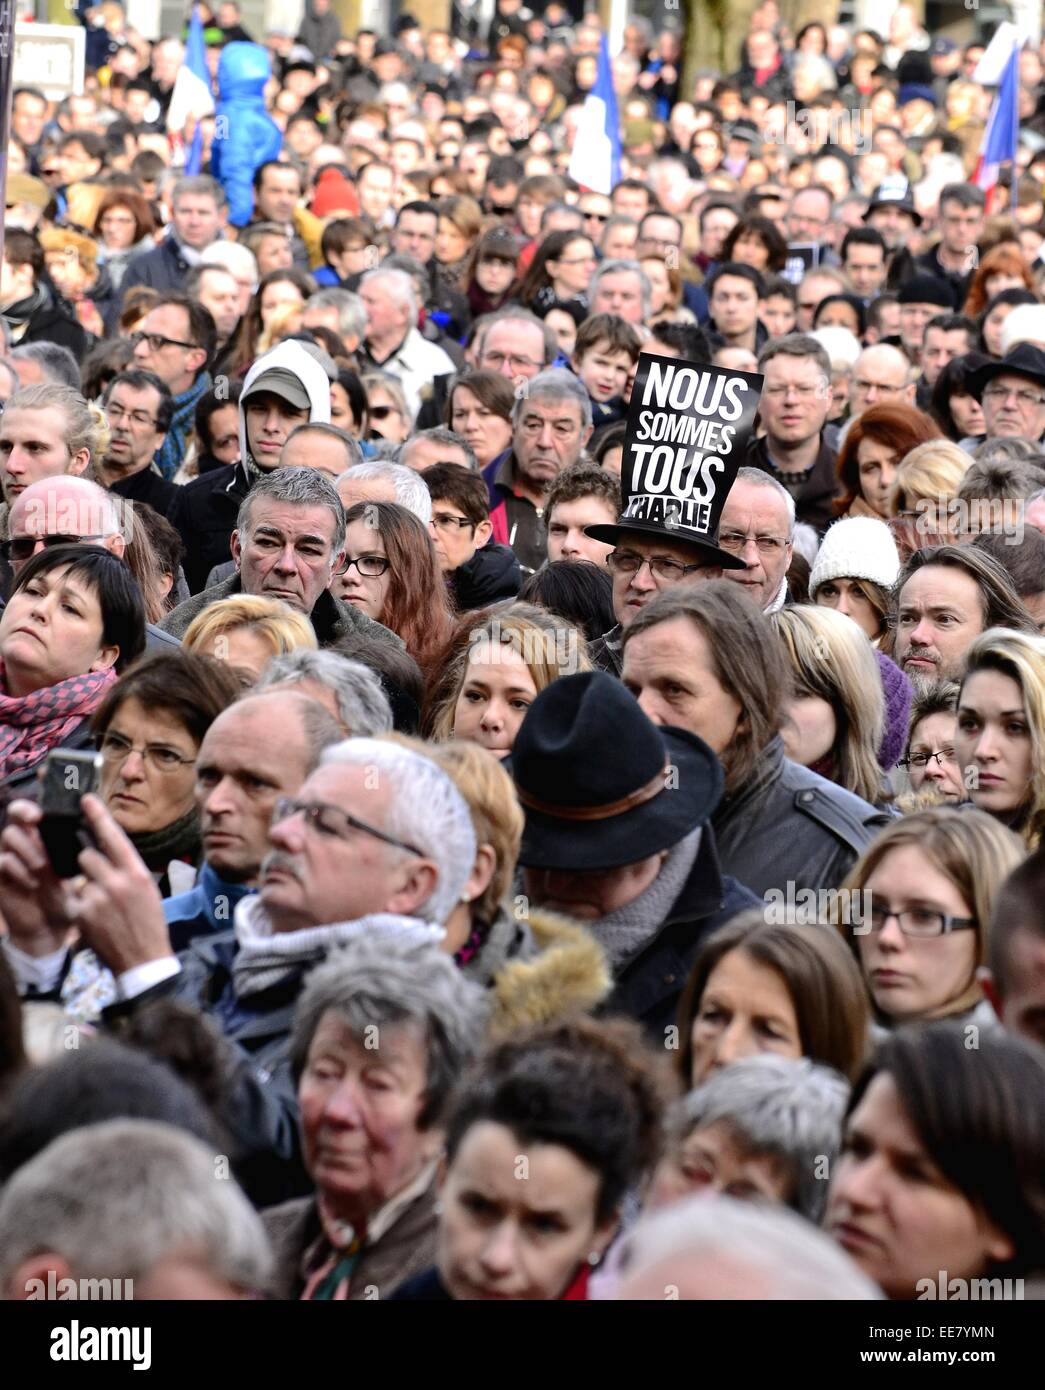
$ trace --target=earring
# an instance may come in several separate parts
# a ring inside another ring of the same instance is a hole
[[[433,1208],[434,1214],[438,1217],[442,1215],[443,1209],[443,1205],[441,1201],[436,1201]]]
[[[471,900],[467,893],[462,893],[459,900],[461,904],[467,905]]]
[[[589,1253],[587,1261],[590,1266],[597,1267],[601,1259],[601,1253],[597,1251],[593,1251]]]

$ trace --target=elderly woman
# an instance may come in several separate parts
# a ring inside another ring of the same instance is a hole
[[[116,679],[116,673],[142,652],[145,636],[145,615],[140,591],[126,566],[103,548],[76,544],[49,547],[30,559],[20,571],[0,622],[0,786],[13,794],[32,797],[39,766],[54,747],[85,747],[90,741],[89,721]]]
[[[849,1094],[848,1084],[837,1072],[808,1060],[766,1055],[747,1057],[713,1073],[708,1080],[672,1108],[667,1121],[668,1142],[654,1175],[646,1204],[649,1210],[673,1203],[697,1191],[714,1191],[742,1199],[786,1204],[816,1225],[821,1221],[827,1198],[826,1176],[832,1171],[840,1146],[842,1125]]]
[[[112,814],[159,883],[163,897],[192,888],[201,847],[198,816],[194,798],[196,756],[209,725],[240,694],[240,683],[228,666],[192,652],[174,649],[144,658],[113,685],[94,716],[93,727],[103,760],[101,794]]]
[[[291,1046],[293,1070],[297,1079],[305,1161],[316,1188],[315,1195],[269,1209],[263,1216],[276,1254],[276,1296],[287,1299],[360,1301],[388,1297],[400,1283],[425,1269],[434,1258],[436,1234],[436,1171],[443,1142],[441,1123],[450,1092],[480,1044],[485,1014],[483,990],[466,979],[440,947],[392,933],[361,937],[314,969],[297,1005]]]
[[[236,595],[210,604],[200,612],[187,629],[182,640],[183,648],[228,663],[244,687],[251,687],[273,658],[301,649],[317,649],[318,644],[312,624],[303,614],[278,601],[255,595]]]

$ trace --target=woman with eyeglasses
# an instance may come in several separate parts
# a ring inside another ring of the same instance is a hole
[[[857,956],[880,1025],[886,1029],[912,1022],[946,1018],[992,1029],[998,1022],[982,991],[977,972],[986,962],[988,925],[994,899],[1003,881],[1027,854],[1018,837],[996,819],[978,810],[937,807],[910,814],[880,832],[841,885],[842,901],[850,904],[849,921],[836,927]]]
[[[127,567],[102,547],[70,544],[53,546],[32,557],[18,573],[10,599],[0,618],[0,786],[12,795],[35,798],[39,787],[37,772],[53,748],[87,748],[91,741],[90,720],[123,668],[142,652],[145,639],[145,615],[141,593]]]
[[[930,799],[934,802],[957,803],[967,799],[956,749],[958,683],[941,679],[918,691],[912,705],[909,736],[905,755],[900,764],[907,772],[912,789],[922,801]]]
[[[597,265],[594,243],[581,231],[556,231],[549,234],[541,243],[514,296],[523,304],[537,313],[554,303],[578,300],[586,305],[588,287]]]
[[[958,695],[955,749],[962,780],[974,805],[1019,833],[1032,851],[1040,845],[1045,825],[1045,637],[993,627],[975,639],[967,651],[965,672]]]
[[[145,657],[112,686],[93,718],[92,727],[102,759],[101,795],[116,822],[123,829],[158,882],[162,897],[190,890],[202,847],[200,826],[194,796],[196,755],[211,722],[238,697],[243,689],[232,665],[186,650],[170,650]]]
[[[346,566],[331,585],[336,597],[398,634],[426,676],[450,635],[453,620],[450,601],[431,537],[415,515],[396,503],[361,502],[346,510]]]
[[[366,411],[367,439],[380,440],[400,445],[410,434],[412,427],[412,418],[401,386],[395,378],[386,373],[371,372],[364,374],[361,380],[366,396]]]

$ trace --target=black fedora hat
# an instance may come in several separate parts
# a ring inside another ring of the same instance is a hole
[[[1004,374],[1022,376],[1045,387],[1045,351],[1030,344],[1024,343],[1013,348],[1004,358],[992,360],[971,374],[967,380],[968,389],[975,399],[980,400],[987,384],[997,376]]]
[[[674,846],[711,816],[723,792],[723,769],[713,752],[699,737],[679,729],[662,729],[652,723],[620,681],[602,672],[589,672],[556,679],[537,696],[516,736],[512,756],[513,777],[526,817],[519,862],[528,868],[584,871],[608,870],[639,861]]]

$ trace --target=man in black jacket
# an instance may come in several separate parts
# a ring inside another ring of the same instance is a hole
[[[320,646],[328,646],[355,630],[401,647],[401,639],[351,605],[340,602],[330,591],[331,580],[344,569],[345,526],[343,505],[329,480],[314,468],[291,467],[272,471],[251,488],[240,508],[232,538],[232,554],[237,573],[183,602],[164,619],[161,629],[181,639],[193,620],[211,603],[242,593],[277,599],[309,617]]]
[[[174,400],[165,383],[155,373],[131,367],[115,377],[104,392],[103,408],[109,423],[110,437],[105,455],[93,464],[100,484],[126,499],[145,503],[165,517],[172,510],[179,495],[179,488],[163,478],[152,465],[170,427],[174,412]]]
[[[20,229],[10,228],[6,233],[0,270],[0,315],[4,318],[11,344],[22,344],[45,341],[67,348],[81,361],[88,346],[88,336],[52,286],[46,271],[44,251],[35,235]]]
[[[691,732],[655,727],[619,682],[603,672],[590,672],[556,679],[534,700],[514,742],[512,763],[517,793],[527,818],[519,857],[530,902],[585,922],[608,955],[616,985],[604,1009],[637,1018],[663,1046],[695,955],[706,937],[740,910],[758,904],[752,892],[721,871],[710,820],[723,790],[723,770],[708,745]]]
[[[439,563],[460,612],[481,608],[517,596],[522,580],[520,565],[510,547],[491,542],[488,489],[479,474],[454,463],[446,462],[433,465],[421,474],[432,498],[431,535]]]
[[[128,265],[121,285],[124,297],[133,286],[143,285],[165,292],[182,289],[188,270],[199,264],[202,251],[221,237],[227,218],[227,199],[222,185],[208,175],[182,177],[175,182],[171,200],[172,224],[168,234],[158,246],[135,257]]]
[[[779,731],[785,719],[790,673],[781,642],[760,608],[742,593],[740,585],[723,580],[677,586],[653,600],[623,633],[623,680],[648,716],[658,723],[669,723],[702,738],[722,761],[725,773],[724,794],[712,818],[722,866],[759,895],[838,888],[856,859],[891,815],[785,757]]]

